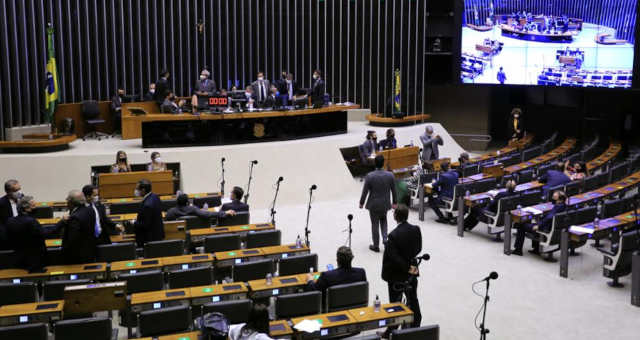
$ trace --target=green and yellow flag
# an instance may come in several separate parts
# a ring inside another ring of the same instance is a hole
[[[47,37],[48,55],[46,69],[46,83],[44,92],[45,110],[47,114],[44,120],[48,122],[53,120],[53,116],[55,112],[55,108],[59,98],[59,93],[58,78],[55,54],[54,37],[54,29],[50,26],[47,30]]]
[[[401,112],[401,74],[399,69],[396,69],[395,73],[394,88],[395,86],[394,97],[394,106],[395,112]]]

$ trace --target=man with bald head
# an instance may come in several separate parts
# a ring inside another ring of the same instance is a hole
[[[426,162],[439,159],[439,154],[438,145],[443,145],[442,138],[438,135],[434,135],[434,131],[432,125],[427,125],[425,129],[425,134],[421,135],[420,139],[423,145],[422,158],[423,162]]]
[[[63,229],[62,246],[62,256],[65,264],[73,264],[92,263],[96,261],[98,238],[100,233],[96,228],[96,218],[93,210],[86,206],[86,200],[82,191],[78,190],[71,190],[66,199],[69,214],[64,216],[62,220],[57,224],[56,229]]]

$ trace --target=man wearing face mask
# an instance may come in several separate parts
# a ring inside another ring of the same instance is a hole
[[[18,216],[18,201],[22,196],[20,183],[16,179],[12,179],[5,182],[4,188],[6,195],[0,198],[0,225],[5,225],[7,221],[10,217]],[[2,237],[0,234],[0,238]]]
[[[254,94],[253,87],[250,85],[248,85],[245,90],[245,98],[247,102],[245,107],[248,109],[255,109],[256,107],[256,98]]]
[[[46,254],[45,233],[40,223],[31,215],[36,207],[36,203],[32,196],[24,196],[18,202],[18,208],[19,212],[18,216],[12,217],[7,221],[7,230],[12,249],[14,250],[15,267],[27,270],[31,273],[38,272],[43,272],[46,265]]]
[[[149,180],[143,179],[138,182],[134,195],[143,198],[134,226],[136,236],[136,240],[138,247],[143,247],[146,242],[163,240],[165,237],[162,215],[161,201],[157,195],[152,192],[152,185]]]
[[[326,90],[325,82],[322,78],[322,74],[320,70],[315,70],[313,74],[313,84],[310,90],[309,95],[311,98],[312,103],[314,108],[319,108],[323,106],[324,102],[324,98]]]
[[[285,82],[285,86],[284,91],[280,91],[281,95],[285,95],[286,97],[287,104],[291,105],[293,101],[294,96],[298,93],[299,89],[297,83],[294,79],[294,75],[292,73],[288,73]]]
[[[120,231],[123,231],[123,227],[115,223],[107,216],[105,207],[100,202],[98,188],[92,185],[85,185],[82,190],[86,200],[86,206],[92,209],[96,218],[94,231],[95,231],[94,235],[96,236],[98,244],[111,244],[110,236],[119,234]]]
[[[260,71],[257,75],[257,80],[251,84],[255,97],[258,105],[262,105],[263,102],[267,100],[271,86],[270,80],[265,79],[264,72]]]
[[[63,230],[62,245],[62,256],[65,264],[73,264],[92,263],[96,261],[98,240],[97,233],[97,224],[95,214],[92,208],[87,207],[85,197],[81,190],[71,190],[66,198],[69,214],[62,218],[56,226],[56,230]]]
[[[167,70],[163,70],[160,74],[160,78],[156,82],[156,90],[154,94],[154,99],[158,105],[162,105],[163,102],[167,96],[167,92],[169,91],[170,86],[168,81],[170,74]]]
[[[201,73],[199,79],[195,84],[194,93],[192,97],[192,105],[195,113],[196,108],[200,109],[208,107],[208,98],[214,95],[216,91],[216,85],[215,80],[209,79],[210,73],[205,67]]]
[[[161,112],[164,113],[170,113],[177,114],[182,113],[182,108],[183,100],[176,104],[176,98],[173,92],[172,91],[168,91],[165,99],[161,106]]]
[[[154,101],[156,87],[155,83],[150,83],[149,86],[148,92],[144,95],[144,101]]]

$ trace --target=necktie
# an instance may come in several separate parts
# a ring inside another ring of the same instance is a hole
[[[289,83],[288,85],[288,89],[289,97],[292,98],[293,96],[293,94],[292,83]]]
[[[264,84],[263,82],[260,82],[260,90],[261,96],[260,101],[262,101],[266,96],[266,94]]]
[[[98,238],[99,237],[101,233],[100,218],[98,211],[95,205],[92,205],[95,215],[95,220],[94,233],[96,238]]]

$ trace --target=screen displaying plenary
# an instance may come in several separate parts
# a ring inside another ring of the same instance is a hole
[[[464,0],[461,56],[461,79],[463,83],[591,87],[631,88],[633,69],[637,0]]]

